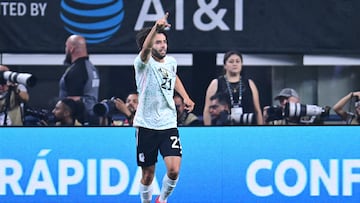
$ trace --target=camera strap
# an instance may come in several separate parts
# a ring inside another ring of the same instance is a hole
[[[234,103],[234,97],[233,92],[230,86],[230,82],[228,81],[226,76],[224,76],[226,83],[227,87],[230,97],[231,107],[240,107],[242,103],[242,81],[240,77],[240,79],[238,85],[239,83],[239,99],[237,104]]]
[[[11,96],[13,89],[12,85],[11,87],[10,85],[9,88],[8,87],[5,103],[4,117],[4,121],[3,125],[6,126],[8,125],[7,121],[8,117],[8,111],[10,108],[10,102]]]

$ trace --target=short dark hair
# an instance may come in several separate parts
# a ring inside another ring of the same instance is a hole
[[[144,27],[146,28],[142,28],[136,35],[136,42],[139,50],[141,50],[144,42],[147,36],[150,32],[152,28],[150,27]]]
[[[146,38],[150,32],[152,28],[153,27],[144,27],[146,28],[142,28],[136,35],[136,41],[139,51],[142,49],[144,42]],[[157,33],[160,34],[164,34],[166,39],[168,38],[167,34],[166,34],[165,30],[157,30]]]
[[[224,93],[219,92],[210,97],[210,99],[211,101],[217,99],[218,101],[221,105],[225,105],[230,106],[229,103],[228,99],[226,99],[230,97],[228,95]]]
[[[60,100],[60,101],[67,106],[70,112],[72,118],[75,119],[79,119],[77,120],[81,121],[83,120],[85,108],[83,103],[80,101],[75,101],[72,99],[68,98],[64,98]]]
[[[140,93],[136,90],[133,90],[127,93],[129,94],[126,95],[134,94],[138,95]]]

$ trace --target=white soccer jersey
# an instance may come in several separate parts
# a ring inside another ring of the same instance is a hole
[[[159,130],[173,128],[177,127],[177,120],[175,104],[173,98],[175,83],[176,79],[177,63],[173,57],[167,56],[163,59],[166,60],[162,63],[156,61],[151,57],[146,64],[142,62],[139,53],[134,62],[136,84],[139,95],[139,102],[133,123],[133,126]]]

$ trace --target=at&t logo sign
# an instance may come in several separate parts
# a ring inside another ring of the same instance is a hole
[[[119,29],[124,18],[123,0],[61,0],[61,6],[60,17],[63,22],[66,30],[71,33],[81,35],[87,39],[87,43],[99,43],[103,42],[107,40],[115,34]]]

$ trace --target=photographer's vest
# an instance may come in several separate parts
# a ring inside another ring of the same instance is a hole
[[[350,124],[351,125],[359,125],[360,124],[359,121],[360,120],[358,116],[357,116],[353,119],[352,120]]]
[[[6,109],[7,108],[6,103],[8,99],[8,95],[9,91],[10,93],[9,107],[7,111],[7,115],[10,119],[11,121],[11,125],[15,126],[19,126],[23,125],[22,117],[22,113],[20,103],[18,98],[17,100],[16,90],[18,89],[14,88],[16,89],[9,89],[7,93],[0,100],[0,112],[5,113]],[[5,123],[1,123],[2,126]]]
[[[194,121],[195,122],[200,122],[198,117],[193,113],[189,113],[185,112],[181,115],[180,119],[178,119],[178,126],[185,126],[192,125]]]

